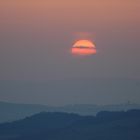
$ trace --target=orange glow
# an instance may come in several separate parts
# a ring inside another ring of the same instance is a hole
[[[85,55],[92,55],[97,53],[95,46],[90,40],[80,40],[76,42],[73,46],[72,50],[72,54]]]

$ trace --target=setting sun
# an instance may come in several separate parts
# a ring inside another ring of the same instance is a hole
[[[80,40],[76,41],[72,48],[72,54],[85,55],[89,55],[96,54],[97,50],[96,52],[95,44],[93,43],[89,40]]]

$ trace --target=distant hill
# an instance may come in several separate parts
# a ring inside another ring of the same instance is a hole
[[[126,112],[124,111],[114,112],[110,112],[106,111],[100,112],[94,117],[95,116],[82,116],[75,114],[61,113],[57,112],[55,113],[43,112],[21,120],[10,123],[6,123],[0,124],[0,140],[139,140],[140,138],[140,110],[131,110]]]
[[[63,112],[72,113],[76,113],[80,115],[96,115],[98,112],[103,111],[124,111],[132,109],[140,109],[140,105],[138,104],[129,104],[111,105],[100,106],[98,105],[91,105],[85,104],[69,105],[60,107],[56,107],[44,105],[28,104],[19,104],[3,102],[0,102],[0,122],[6,122],[13,121],[25,118],[25,117],[30,116],[37,113],[46,111],[47,112]]]
[[[24,104],[9,103],[5,102],[4,102],[0,102],[0,122],[5,122],[12,121],[24,118],[31,115],[44,111],[49,111],[49,107],[41,105]]]

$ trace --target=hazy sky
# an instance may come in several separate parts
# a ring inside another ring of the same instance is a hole
[[[60,1],[52,0],[0,0],[0,76],[1,84],[0,99],[9,101],[35,103],[52,104],[56,105],[60,104],[75,103],[97,103],[101,104],[112,103],[118,103],[130,100],[133,102],[140,102],[140,81],[139,83],[140,77],[140,43],[139,39],[140,35],[140,0],[58,0]],[[73,56],[70,51],[74,42],[79,39],[84,39],[84,37],[94,41],[98,52],[97,55],[80,57],[78,56]],[[75,83],[79,82],[77,86],[71,83]]]

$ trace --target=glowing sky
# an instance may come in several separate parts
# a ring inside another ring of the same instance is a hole
[[[0,0],[0,80],[21,81],[49,81],[81,79],[132,79],[135,81],[132,85],[137,85],[135,80],[140,78],[140,62],[139,64],[140,56],[140,43],[139,39],[140,35],[140,0],[57,0],[4,0]],[[84,58],[81,58],[71,55],[70,50],[75,40],[83,39],[87,39],[87,35],[80,36],[81,33],[85,34],[89,34],[89,38],[94,41],[97,47],[98,51],[97,55]],[[0,95],[0,98],[6,100],[15,99],[20,100],[25,99],[27,102],[27,94],[21,99],[13,90],[14,95],[11,95],[9,90],[5,95],[5,89],[3,89],[3,95]],[[114,96],[110,99],[111,101],[120,100],[121,94],[112,100]],[[35,100],[40,103],[43,96],[40,92],[40,100],[36,99]],[[138,100],[137,95],[138,91],[134,92],[135,98],[134,100]],[[50,94],[47,100],[51,102],[53,98]],[[75,99],[75,94],[73,94],[68,98]],[[83,93],[81,97],[84,101],[86,98]],[[62,102],[57,100],[58,97],[56,95],[56,104]],[[114,91],[121,90],[121,85],[120,88],[114,88]],[[107,95],[105,103],[108,102]],[[135,90],[135,86],[131,88]],[[15,87],[10,90],[16,89]],[[85,102],[88,102],[88,98]]]
[[[5,1],[1,0],[0,3],[0,11],[1,27],[5,28],[10,27],[8,28],[12,27],[16,26],[16,27],[28,29],[33,28],[44,28],[47,30],[51,25],[51,30],[55,30],[59,28],[63,28],[63,31],[68,30],[67,27],[69,27],[71,31],[79,31],[83,30],[87,31],[89,29],[106,29],[110,28],[113,30],[124,29],[128,29],[131,31],[136,25],[138,26],[140,21],[140,17],[138,13],[139,13],[140,4],[139,0],[103,0],[83,0],[82,2],[79,0],[74,1],[74,0],[68,1],[70,0],[61,0],[57,1],[51,0],[42,0],[41,2],[38,0],[14,0],[10,1],[8,0]]]

